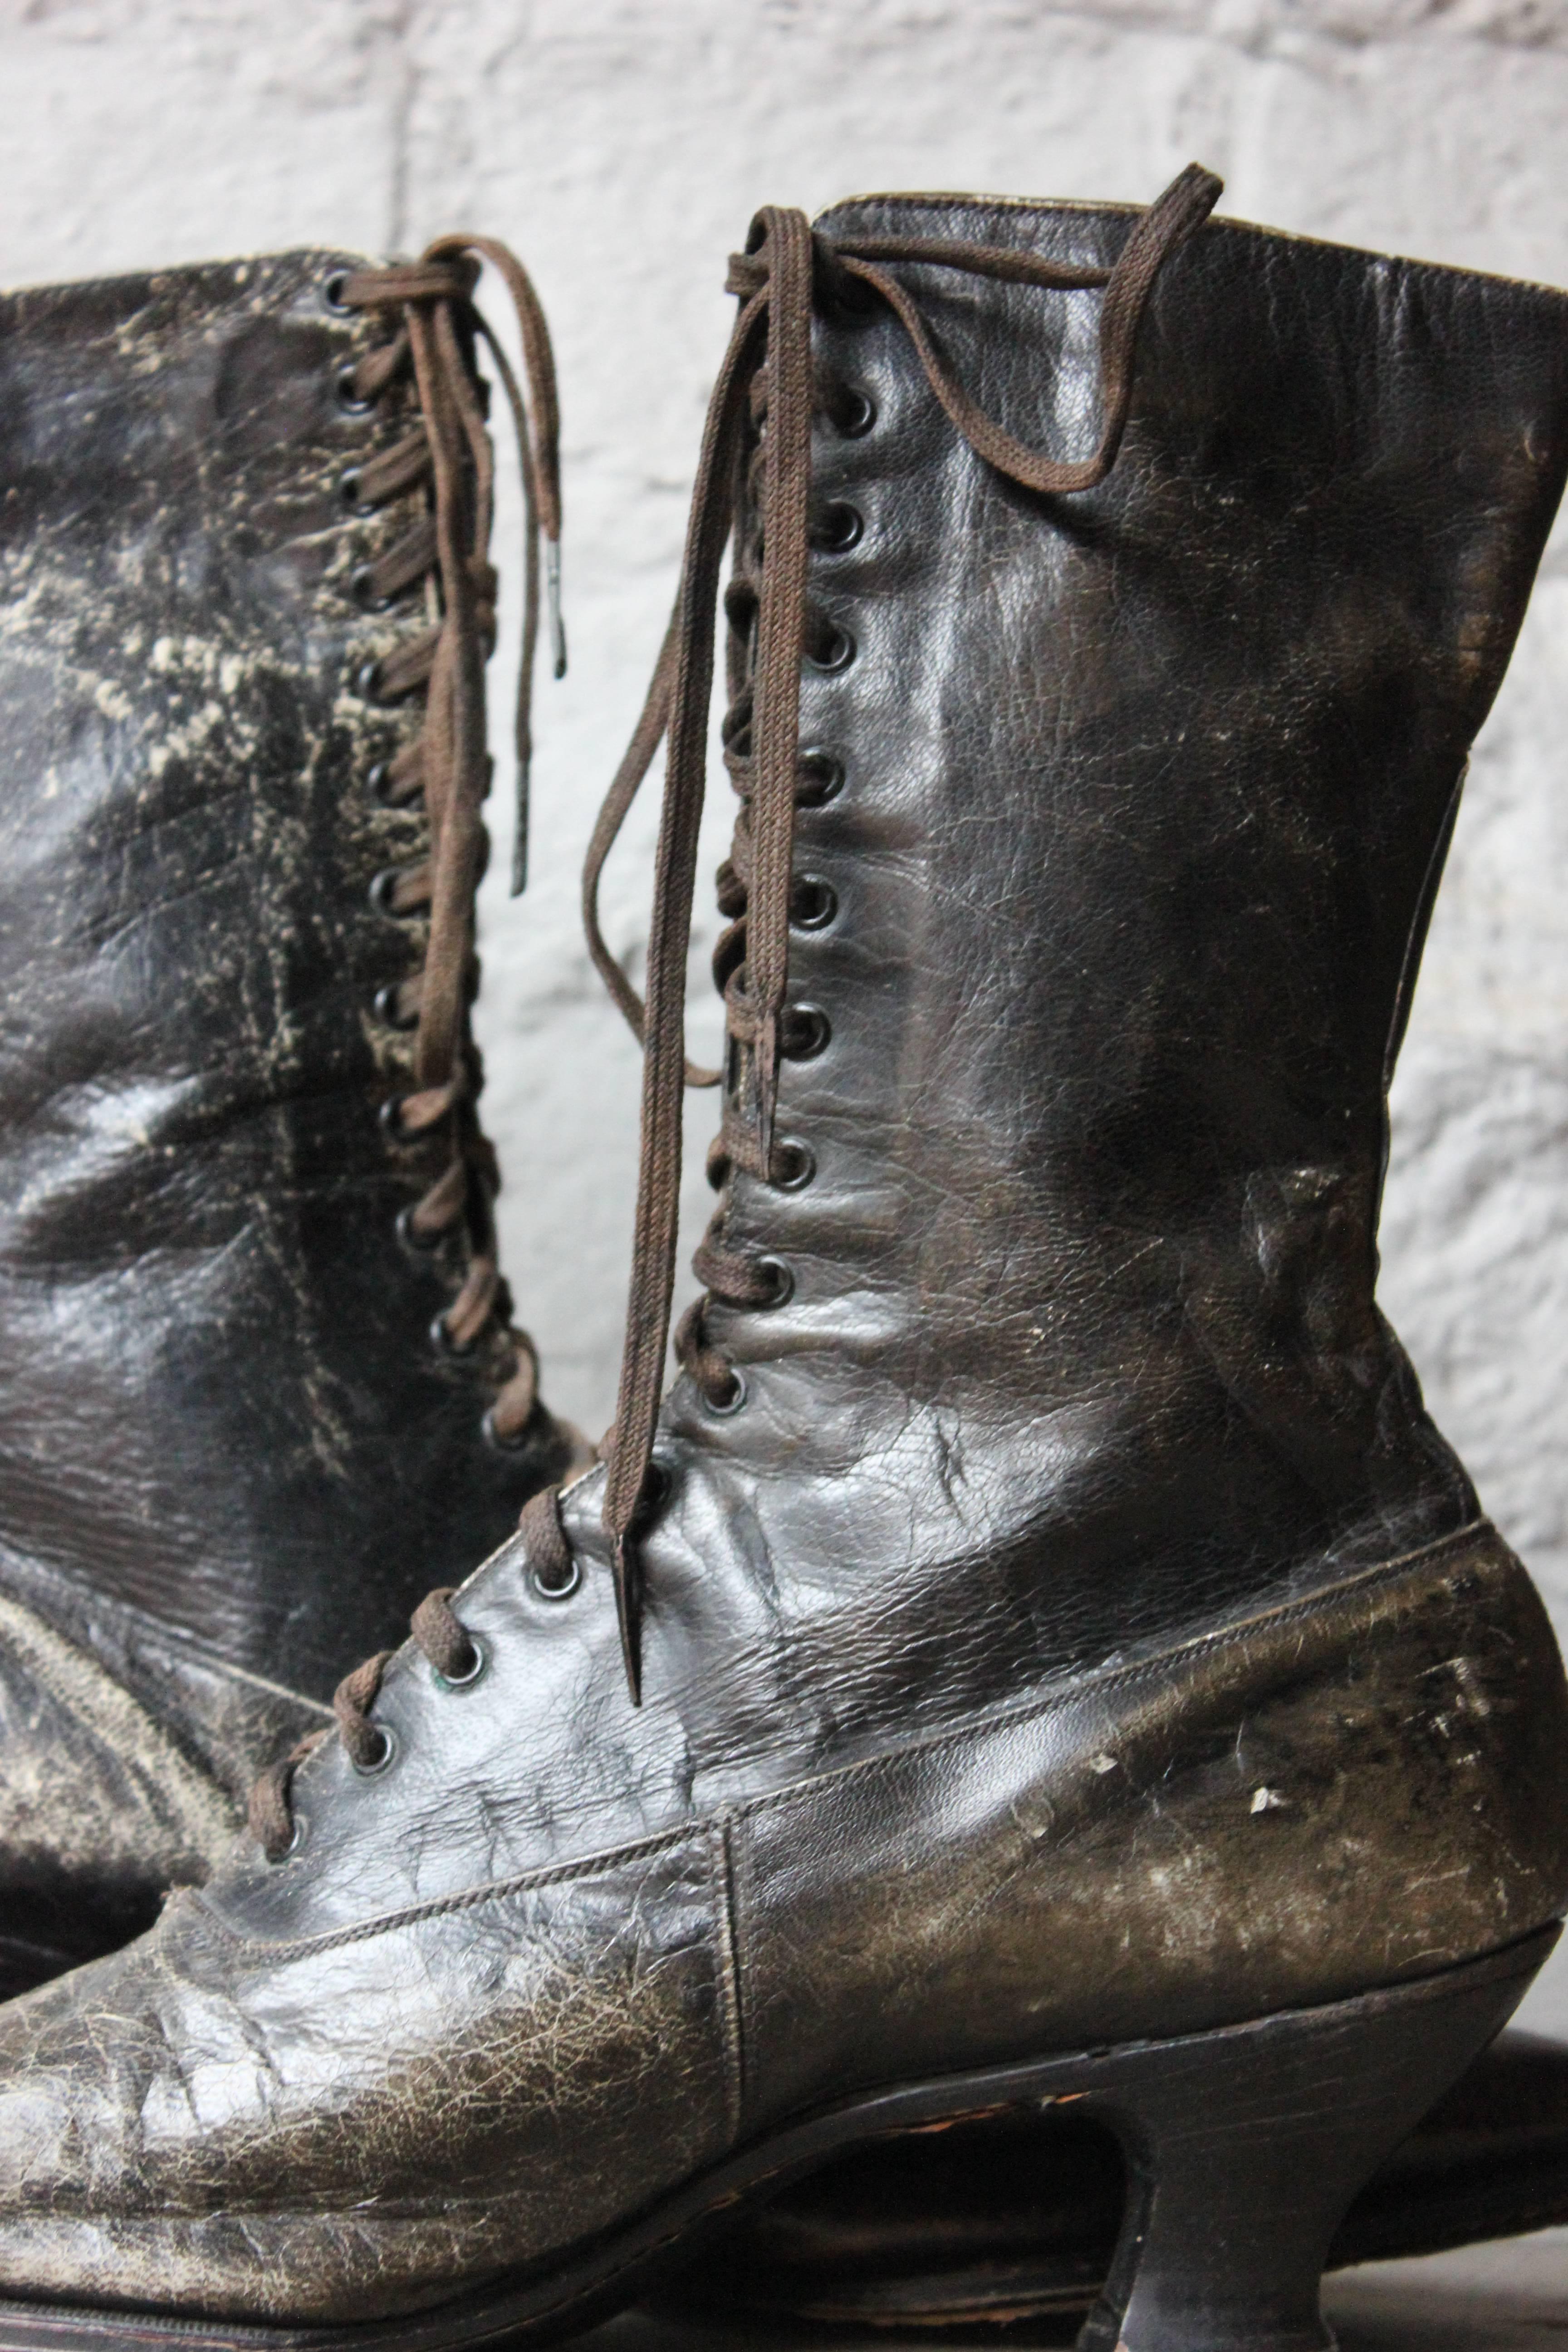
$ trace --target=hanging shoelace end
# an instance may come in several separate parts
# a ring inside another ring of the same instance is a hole
[[[634,1706],[641,1706],[640,1611],[640,1568],[633,1535],[628,1529],[616,1539],[613,1568],[622,1651],[629,1694]]]
[[[548,539],[545,544],[546,602],[552,658],[552,675],[557,681],[566,676],[567,654],[562,605],[561,550],[559,539]]]
[[[512,898],[521,897],[526,887],[529,858],[531,760],[526,752],[520,752],[517,764],[515,819],[510,870],[510,891]]]

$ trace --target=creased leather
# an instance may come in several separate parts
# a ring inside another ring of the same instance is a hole
[[[1554,1801],[1568,1726],[1560,1664],[1534,1588],[1485,1526],[1393,1567],[962,1727],[783,1787],[737,1769],[727,1801],[632,1843],[560,1860],[548,1827],[515,1831],[504,1877],[452,1871],[446,1889],[379,1911],[344,1849],[281,1864],[268,1883],[227,1868],[135,1946],[0,2011],[0,2284],[268,2318],[347,2318],[406,2308],[586,2238],[820,2093],[1076,2043],[1188,2029],[1422,1973],[1523,1933],[1568,1896],[1568,1861]],[[613,1593],[598,1571],[591,1612],[601,1672],[619,1666]],[[326,1750],[302,1769],[318,1824],[352,1766]],[[481,1623],[480,1590],[516,1576],[505,1553],[466,1594],[465,1622]],[[501,1799],[495,1780],[468,1794],[469,1820]],[[311,1899],[329,1873],[338,1883],[335,1923]],[[408,1766],[419,1770],[409,1709],[401,1717]],[[555,1738],[582,1753],[580,1718]]]
[[[0,2013],[0,2282],[27,2291],[305,2321],[413,2308],[646,2209],[721,2150],[826,2097],[990,2059],[1237,2020],[1428,1973],[1522,1937],[1568,1904],[1568,1757],[1562,1666],[1539,1601],[1433,1426],[1372,1297],[1387,1066],[1458,772],[1504,665],[1568,461],[1568,302],[1554,295],[1220,226],[1200,231],[1157,284],[1121,457],[1101,489],[1065,501],[1010,490],[959,444],[886,317],[822,323],[820,364],[872,393],[876,422],[854,441],[817,429],[816,495],[857,504],[866,530],[847,556],[813,556],[811,594],[858,648],[847,669],[805,679],[806,740],[843,760],[843,792],[801,817],[796,869],[832,882],[836,919],[792,943],[792,995],[825,1010],[832,1041],[781,1072],[779,1134],[809,1146],[816,1173],[795,1193],[731,1181],[729,1234],[791,1267],[788,1304],[712,1314],[747,1401],[722,1417],[678,1383],[657,1446],[668,1483],[644,1534],[643,1706],[626,1692],[597,1471],[562,1498],[581,1581],[551,1599],[514,1538],[455,1598],[483,1672],[454,1689],[409,1645],[387,1667],[374,1710],[389,1760],[369,1772],[329,1742],[294,1777],[295,1848],[277,1865],[246,1846],[136,1948]],[[911,271],[947,352],[989,412],[1037,444],[1090,438],[1092,302]],[[1107,258],[1129,226],[1119,211],[887,198],[829,218]],[[627,2061],[629,1986],[652,2005]]]
[[[459,1255],[405,1250],[395,1224],[444,1166],[442,1139],[391,1144],[376,1113],[406,1077],[407,1038],[374,1017],[372,1000],[417,965],[421,925],[387,919],[368,899],[376,872],[419,856],[425,818],[380,805],[366,779],[419,726],[417,703],[379,709],[358,690],[359,666],[425,625],[418,605],[366,617],[350,590],[353,569],[407,528],[407,499],[368,520],[345,509],[342,475],[408,429],[397,394],[369,417],[344,414],[335,384],[380,330],[328,310],[322,289],[346,257],[305,252],[6,296],[0,307],[0,1589],[120,1676],[229,1817],[249,1775],[307,1725],[346,1664],[393,1639],[429,1583],[463,1571],[510,1530],[522,1499],[567,1456],[546,1415],[540,1444],[506,1456],[483,1443],[479,1423],[502,1371],[493,1348],[443,1360],[428,1332],[462,1280]],[[134,1888],[84,1858],[129,1833],[105,1792],[113,1768],[93,1727],[14,1685],[0,1804],[25,1815],[47,1781],[50,1804],[0,1853],[0,1895],[50,1906],[67,1949],[95,1948],[152,1915],[171,1862],[154,1836]],[[152,1646],[169,1664],[162,1688],[134,1664]]]

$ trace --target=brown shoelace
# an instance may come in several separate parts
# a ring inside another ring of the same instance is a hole
[[[332,1701],[337,1734],[356,1771],[375,1774],[391,1762],[395,1748],[389,1731],[370,1716],[393,1652],[383,1652],[363,1662],[339,1684]],[[483,1650],[451,1608],[455,1589],[442,1586],[425,1596],[410,1620],[412,1638],[443,1684],[455,1691],[478,1682],[486,1664]],[[297,1767],[334,1734],[330,1727],[308,1735],[290,1752],[257,1778],[249,1797],[248,1826],[269,1861],[279,1863],[293,1849],[298,1830],[291,1789]],[[533,1497],[521,1513],[521,1526],[535,1585],[546,1598],[563,1599],[574,1590],[580,1574],[559,1522],[557,1488],[551,1488]]]
[[[355,577],[363,602],[376,610],[423,583],[433,583],[437,614],[429,629],[369,669],[365,688],[387,702],[423,688],[426,706],[423,731],[381,771],[377,786],[394,806],[422,797],[431,834],[427,858],[379,878],[379,902],[394,917],[427,909],[428,942],[420,972],[384,992],[378,1007],[395,1026],[412,1026],[415,1088],[384,1107],[389,1130],[406,1139],[445,1124],[452,1130],[453,1155],[442,1176],[406,1214],[404,1230],[415,1246],[434,1247],[448,1233],[466,1225],[471,1252],[463,1285],[437,1328],[443,1345],[467,1353],[492,1318],[507,1331],[517,1367],[496,1397],[488,1422],[498,1443],[514,1442],[537,1408],[537,1358],[527,1334],[511,1329],[494,1232],[495,1157],[473,1113],[480,1074],[467,1020],[474,961],[474,901],[486,845],[480,813],[489,784],[483,668],[495,646],[497,580],[488,554],[494,507],[494,457],[469,355],[476,335],[487,342],[510,408],[520,454],[524,510],[524,614],[516,719],[517,813],[512,887],[521,890],[526,876],[532,674],[539,627],[542,541],[556,677],[566,667],[559,603],[559,417],[552,349],[543,313],[526,271],[505,247],[487,238],[457,235],[437,239],[417,262],[343,274],[331,289],[339,308],[379,312],[395,325],[393,336],[346,373],[343,391],[354,406],[369,408],[400,380],[412,379],[420,414],[415,431],[349,478],[354,504],[363,511],[424,489],[428,508],[408,532]],[[512,302],[520,328],[527,398],[473,298],[481,259],[495,268]]]
[[[340,275],[330,290],[337,308],[382,312],[394,326],[391,337],[344,373],[342,394],[354,410],[371,409],[396,383],[412,380],[420,415],[413,432],[351,473],[352,504],[363,512],[423,488],[428,510],[355,580],[363,603],[375,610],[424,582],[434,586],[432,626],[375,665],[363,686],[388,703],[423,688],[426,724],[375,780],[383,798],[399,807],[422,796],[429,825],[430,853],[418,866],[383,877],[376,894],[391,915],[428,908],[428,942],[421,971],[385,993],[384,1017],[414,1030],[415,1091],[386,1105],[392,1131],[408,1138],[447,1123],[453,1153],[440,1178],[405,1214],[405,1230],[417,1245],[434,1246],[447,1232],[466,1228],[470,1257],[460,1292],[437,1323],[443,1345],[466,1353],[492,1319],[510,1345],[515,1364],[486,1417],[500,1444],[519,1439],[538,1411],[538,1361],[529,1335],[511,1327],[494,1234],[495,1153],[477,1124],[479,1065],[468,1034],[468,1006],[474,963],[474,903],[485,845],[480,810],[489,784],[483,668],[495,646],[497,580],[488,554],[493,516],[494,457],[469,355],[476,334],[487,342],[506,394],[518,442],[524,501],[524,614],[516,726],[518,804],[513,892],[525,881],[532,675],[539,626],[542,540],[556,677],[566,667],[559,601],[559,415],[552,351],[544,316],[526,271],[503,245],[459,234],[435,241],[417,262]],[[333,1695],[338,1733],[358,1770],[375,1771],[391,1759],[390,1738],[369,1717],[390,1652],[356,1666]],[[295,1769],[331,1732],[314,1733],[256,1780],[248,1804],[250,1827],[272,1862],[289,1852],[296,1833],[291,1795]],[[483,1662],[441,1588],[428,1595],[412,1618],[412,1635],[436,1671],[454,1689],[476,1680]],[[541,1590],[564,1591],[575,1568],[561,1534],[552,1488],[523,1511]],[[518,316],[528,396],[472,299],[482,258],[497,268]]]
[[[721,908],[735,919],[715,950],[730,1036],[747,1064],[727,1101],[716,1169],[741,1164],[772,1182],[794,1181],[773,1143],[777,1063],[785,1031],[795,806],[815,782],[799,751],[799,665],[824,625],[806,600],[812,419],[834,395],[814,378],[810,341],[814,289],[857,278],[889,304],[906,327],[938,399],[978,455],[1026,488],[1054,495],[1091,488],[1110,471],[1128,416],[1137,331],[1157,272],[1211,212],[1222,184],[1194,165],[1140,219],[1110,271],[1054,263],[1006,248],[916,238],[827,242],[796,212],[770,208],[758,215],[749,253],[732,259],[730,283],[742,305],[710,404],[700,453],[679,601],[632,744],[613,783],[591,844],[583,892],[590,950],[645,1047],[641,1154],[632,1278],[617,1421],[610,1437],[604,1520],[611,1538],[623,1650],[633,1701],[640,1696],[640,1601],[636,1536],[653,1491],[652,1445],[662,1391],[677,1237],[684,1081],[684,998],[721,566],[732,525],[747,427],[762,432],[749,467],[765,536],[746,553],[756,607],[752,663],[731,662],[725,758],[743,803],[731,859],[721,878]],[[1100,330],[1101,439],[1093,457],[1071,464],[1037,454],[986,418],[946,370],[909,294],[879,264],[898,260],[937,264],[980,276],[1058,289],[1104,288]],[[667,733],[670,741],[658,842],[646,1008],[610,956],[596,919],[598,876],[639,785]],[[358,1770],[380,1770],[394,1753],[389,1734],[369,1716],[390,1654],[380,1654],[347,1676],[333,1697],[339,1734]],[[483,1661],[442,1588],[415,1612],[413,1637],[437,1674],[455,1687],[476,1679]],[[581,1573],[560,1525],[558,1487],[531,1500],[520,1521],[531,1571],[541,1592],[564,1596]],[[328,1732],[315,1733],[255,1784],[250,1827],[275,1861],[293,1844],[292,1773]],[[768,1267],[725,1247],[711,1229],[696,1260],[700,1276],[738,1306],[779,1303]],[[733,1370],[702,1336],[700,1301],[682,1325],[680,1357],[713,1402],[728,1402]]]
[[[816,378],[810,341],[814,299],[885,301],[906,329],[935,398],[977,456],[1027,490],[1061,497],[1095,487],[1114,465],[1131,406],[1137,333],[1157,275],[1213,210],[1222,183],[1191,165],[1139,219],[1110,269],[1049,261],[1025,250],[941,239],[815,237],[804,214],[770,207],[756,215],[747,253],[732,259],[728,284],[742,306],[707,414],[677,607],[639,723],[596,826],[584,874],[584,911],[593,959],[645,1045],[641,1155],[625,1348],[605,1499],[628,1680],[638,1696],[640,1596],[636,1535],[645,1507],[664,1376],[678,1232],[683,1082],[713,1075],[689,1071],[684,1046],[684,1000],[721,562],[734,522],[743,465],[762,529],[758,545],[739,551],[731,604],[749,623],[750,654],[731,663],[725,757],[742,803],[731,858],[721,873],[721,910],[735,918],[717,948],[714,966],[725,1000],[731,1079],[714,1174],[738,1165],[771,1184],[799,1181],[775,1152],[774,1122],[780,1055],[813,1048],[792,1035],[787,992],[795,806],[814,787],[799,742],[800,672],[808,654],[831,663],[834,631],[807,599],[813,418],[836,394]],[[1100,440],[1091,457],[1070,463],[1032,450],[984,414],[946,364],[911,294],[883,264],[920,264],[1049,290],[1103,289],[1099,331]],[[668,738],[644,1005],[608,953],[596,916],[602,866],[660,742]],[[778,1272],[728,1247],[711,1226],[695,1266],[721,1297],[742,1307],[780,1304]],[[732,1408],[744,1394],[738,1374],[705,1339],[700,1301],[677,1335],[679,1358],[716,1409]]]

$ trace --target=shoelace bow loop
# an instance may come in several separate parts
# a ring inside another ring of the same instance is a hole
[[[584,871],[584,917],[591,956],[645,1049],[641,1152],[625,1348],[605,1496],[627,1675],[634,1699],[640,1694],[639,1596],[636,1544],[662,1392],[678,1235],[683,1082],[712,1083],[717,1074],[692,1069],[684,1054],[684,999],[721,559],[732,529],[747,433],[763,420],[758,495],[764,527],[749,681],[730,664],[731,693],[750,698],[726,730],[726,761],[744,800],[731,896],[744,892],[743,946],[726,944],[727,1032],[750,1051],[743,1116],[726,1114],[723,1159],[773,1179],[778,1065],[787,987],[795,813],[800,777],[800,668],[807,640],[814,299],[880,299],[904,326],[934,396],[975,455],[1025,488],[1066,497],[1102,482],[1117,458],[1131,407],[1138,333],[1157,275],[1213,211],[1223,184],[1193,164],[1137,219],[1110,268],[1058,262],[1022,249],[949,239],[815,236],[804,215],[770,206],[755,216],[746,253],[732,257],[728,283],[742,303],[704,424],[678,602],[637,727],[600,814]],[[947,365],[914,297],[886,264],[931,266],[1051,292],[1099,289],[1100,443],[1088,458],[1068,461],[1031,448],[984,412]],[[598,916],[598,890],[605,862],[662,740],[668,744],[644,1003],[608,951]],[[697,1312],[683,1322],[682,1360],[712,1368]]]
[[[379,691],[388,701],[423,687],[426,719],[420,736],[388,764],[384,794],[395,806],[422,795],[430,830],[429,857],[395,877],[387,905],[395,915],[426,908],[428,943],[418,977],[398,987],[395,1013],[413,1024],[414,1089],[395,1106],[396,1131],[408,1138],[451,1122],[454,1161],[409,1214],[410,1234],[427,1244],[466,1221],[472,1252],[466,1280],[441,1324],[448,1346],[468,1349],[491,1317],[508,1313],[494,1239],[495,1161],[473,1115],[480,1074],[467,1026],[474,960],[474,902],[486,845],[480,814],[492,772],[486,742],[484,667],[496,641],[497,576],[488,555],[494,512],[494,456],[470,356],[476,338],[485,341],[511,412],[522,480],[524,604],[515,730],[517,803],[512,890],[526,880],[532,682],[543,570],[556,676],[566,667],[559,594],[559,412],[552,355],[544,315],[529,276],[508,248],[491,238],[458,234],[437,239],[418,260],[346,273],[334,289],[339,307],[376,312],[394,323],[394,335],[356,364],[351,384],[357,404],[374,404],[400,375],[412,376],[419,418],[409,436],[357,469],[356,500],[366,509],[426,487],[430,510],[364,572],[366,593],[377,604],[433,577],[440,613],[435,625],[380,664]],[[490,1427],[504,1443],[519,1435],[537,1405],[537,1361],[527,1334],[510,1331],[516,1366],[491,1406]],[[474,296],[483,263],[495,269],[514,307],[523,360],[524,391]]]

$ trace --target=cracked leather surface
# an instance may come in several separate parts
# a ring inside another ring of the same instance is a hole
[[[662,1832],[564,1859],[548,1825],[512,1819],[497,1844],[498,1780],[454,1790],[442,1829],[449,1866],[394,1885],[322,1825],[361,1810],[352,1766],[330,1749],[303,1768],[314,1838],[270,1875],[236,1864],[173,1905],[151,1937],[0,2011],[0,2284],[260,2318],[347,2319],[412,2308],[591,2236],[817,2095],[1037,2051],[1197,2027],[1431,1970],[1549,1917],[1568,1889],[1555,1795],[1568,1724],[1558,1658],[1534,1589],[1485,1526],[1315,1596],[826,1773],[769,1789],[765,1767],[738,1765],[701,1814],[673,1792]],[[403,1851],[427,1843],[416,1791],[465,1702],[405,1654],[386,1712],[402,1756]],[[563,1781],[603,1739],[592,1716],[551,1712],[530,1741],[537,1769]],[[498,1609],[523,1580],[513,1546],[468,1589],[464,1619],[501,1651]],[[619,1647],[607,1575],[583,1587],[580,1638],[613,1678]]]
[[[405,1647],[375,1700],[388,1760],[372,1774],[328,1745],[295,1776],[296,1848],[277,1866],[245,1847],[135,1947],[0,2014],[0,2282],[27,2291],[302,2321],[415,2308],[627,2218],[718,2154],[826,2097],[995,2058],[1215,2024],[1425,1974],[1522,1937],[1568,1903],[1563,1668],[1534,1589],[1484,1520],[1373,1299],[1386,1081],[1465,751],[1500,679],[1568,460],[1568,303],[1545,292],[1219,226],[1204,229],[1161,278],[1143,335],[1126,446],[1100,490],[1057,502],[1009,489],[954,438],[889,320],[823,323],[822,362],[872,392],[876,422],[853,442],[819,429],[816,491],[862,509],[859,543],[812,562],[812,596],[857,644],[847,669],[805,681],[806,736],[844,762],[843,792],[800,819],[796,869],[832,882],[836,919],[795,942],[792,993],[827,1013],[832,1042],[782,1076],[780,1133],[808,1144],[816,1175],[795,1193],[731,1184],[727,1235],[786,1260],[794,1295],[772,1311],[709,1310],[748,1392],[724,1417],[679,1382],[658,1445],[668,1486],[644,1538],[644,1705],[627,1698],[595,1471],[563,1498],[581,1583],[549,1599],[514,1538],[458,1596],[484,1671],[455,1690]],[[1089,438],[1093,304],[911,271],[946,350],[990,411],[1038,443]],[[1119,211],[888,198],[829,218],[1105,258],[1127,230]]]
[[[369,416],[343,413],[335,381],[379,329],[327,310],[321,289],[345,256],[298,253],[0,299],[0,979],[6,1003],[0,1104],[0,1592],[79,1651],[79,1677],[108,1671],[150,1723],[134,1763],[14,1644],[5,1647],[6,1738],[0,1762],[0,1893],[42,1948],[81,1953],[147,1922],[170,1878],[205,1869],[221,1840],[148,1832],[138,1865],[124,1780],[178,1756],[153,1814],[199,1776],[203,1821],[231,1825],[251,1774],[310,1724],[346,1665],[392,1639],[430,1583],[464,1572],[513,1528],[521,1500],[565,1460],[555,1439],[507,1457],[484,1444],[479,1423],[503,1369],[490,1351],[446,1361],[427,1335],[462,1278],[461,1255],[406,1251],[395,1224],[445,1164],[443,1138],[391,1144],[376,1114],[406,1076],[407,1039],[374,1018],[375,990],[417,967],[423,926],[378,914],[367,896],[374,874],[422,854],[424,815],[379,804],[365,778],[419,726],[418,703],[379,709],[356,691],[357,666],[425,625],[418,604],[366,617],[349,591],[353,568],[408,527],[409,503],[352,517],[340,492],[344,471],[408,429],[396,395]]]

